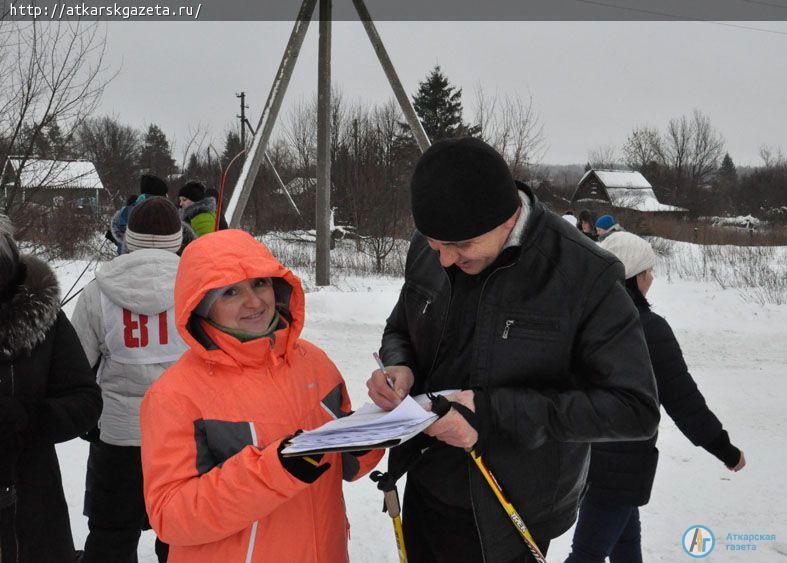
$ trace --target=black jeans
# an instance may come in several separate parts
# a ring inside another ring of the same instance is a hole
[[[446,505],[408,483],[405,492],[403,518],[403,529],[406,549],[409,563],[479,563],[483,561],[481,545],[472,511]],[[550,541],[538,538],[534,538],[542,553],[546,556]],[[526,563],[535,561],[528,550],[526,557],[518,556],[509,563]]]
[[[91,443],[87,469],[84,513],[88,518],[89,533],[85,543],[81,563],[136,563],[139,538],[143,529],[149,529],[143,495],[140,447],[111,445],[100,441]],[[156,552],[160,562],[166,561],[167,546],[156,539]]]
[[[608,556],[611,563],[642,563],[641,546],[641,533],[638,506],[608,505],[590,502],[585,498],[581,504],[572,544],[572,552],[564,563],[603,563]]]

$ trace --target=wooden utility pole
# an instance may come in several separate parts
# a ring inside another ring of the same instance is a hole
[[[331,172],[330,168],[331,116],[331,20],[332,0],[319,0],[318,77],[318,124],[316,218],[317,246],[316,285],[330,285],[330,208]],[[261,116],[246,160],[226,211],[231,227],[238,228],[260,165],[266,156],[266,148],[314,10],[318,0],[303,0],[280,65]],[[425,151],[431,144],[401,83],[363,0],[352,0],[384,72],[421,151]]]
[[[331,20],[332,0],[319,0],[318,74],[317,129],[317,168],[316,219],[317,242],[316,251],[316,282],[318,286],[330,285],[330,210],[331,164],[330,160],[331,132]]]
[[[240,119],[241,128],[240,129],[240,136],[241,146],[244,150],[247,147],[246,142],[246,137],[245,132],[247,124],[247,120],[246,116],[245,111],[248,107],[245,102],[245,98],[246,96],[244,91],[241,91],[241,93],[236,95],[237,98],[240,98],[240,115],[235,116]]]

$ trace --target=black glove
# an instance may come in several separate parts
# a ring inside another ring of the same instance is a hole
[[[107,230],[105,233],[105,238],[109,241],[115,244],[118,244],[118,242],[113,235],[111,230]]]
[[[281,464],[289,473],[301,481],[310,484],[314,482],[331,467],[330,463],[319,464],[324,454],[318,454],[307,456],[285,457],[282,454],[282,450],[286,447],[289,440],[294,436],[289,436],[282,440],[277,450],[278,456]],[[295,435],[301,432],[300,429]]]
[[[15,437],[28,426],[29,422],[28,410],[23,403],[13,397],[4,396],[0,398],[0,439]]]

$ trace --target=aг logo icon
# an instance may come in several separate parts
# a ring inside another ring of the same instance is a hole
[[[716,541],[715,537],[708,527],[701,525],[694,525],[685,531],[682,538],[682,543],[684,551],[690,556],[694,558],[703,558],[709,555],[713,551]]]

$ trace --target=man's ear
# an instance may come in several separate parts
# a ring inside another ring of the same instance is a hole
[[[507,229],[512,229],[519,217],[522,211],[522,206],[520,205],[517,209],[515,213],[507,220],[505,224]]]

